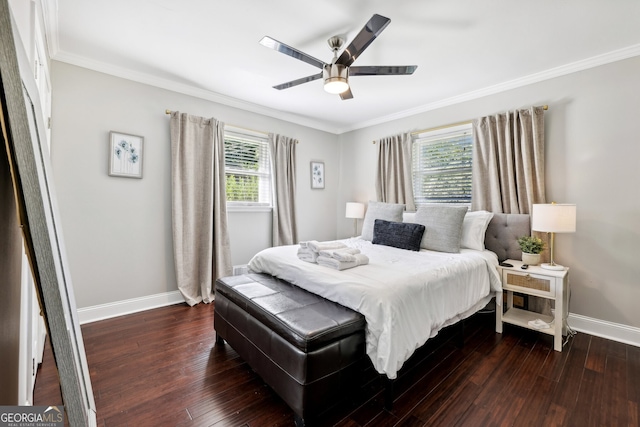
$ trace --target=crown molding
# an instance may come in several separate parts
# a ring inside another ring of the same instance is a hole
[[[573,73],[593,68],[633,57],[640,56],[640,43],[631,46],[564,65],[484,88],[417,107],[367,121],[355,124],[347,129],[343,129],[340,133],[347,132],[376,125],[426,112],[495,94],[562,76]]]
[[[640,56],[640,44],[630,46],[508,81],[434,102],[344,127],[263,106],[196,87],[114,65],[93,60],[61,51],[59,46],[57,14],[58,6],[57,0],[41,0],[43,9],[50,59],[67,63],[122,78],[188,95],[259,114],[338,135],[352,131],[377,125],[488,96],[573,73],[593,68],[633,57]]]
[[[114,76],[187,95],[203,99],[247,111],[331,133],[336,133],[335,128],[329,124],[320,121],[270,108],[217,93],[190,85],[159,77],[146,73],[135,71],[122,67],[59,51],[51,59]]]
[[[58,0],[40,0],[43,13],[48,52],[50,59],[62,62],[149,85],[211,101],[236,108],[327,132],[336,134],[336,128],[327,123],[290,113],[284,112],[227,96],[214,92],[140,72],[71,54],[60,50],[58,18]]]

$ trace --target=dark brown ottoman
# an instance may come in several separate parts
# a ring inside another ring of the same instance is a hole
[[[349,396],[359,387],[363,361],[366,357],[365,342],[365,319],[361,314],[283,281],[264,274],[248,274],[221,278],[216,281],[214,324],[217,345],[227,341],[235,350],[290,407],[296,413],[296,425],[303,425]]]

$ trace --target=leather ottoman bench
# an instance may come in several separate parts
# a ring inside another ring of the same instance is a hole
[[[234,349],[291,408],[296,415],[296,425],[303,425],[354,393],[361,383],[362,362],[366,359],[365,338],[365,319],[361,314],[311,293],[286,282],[265,274],[249,274],[222,278],[216,281],[215,296],[214,327],[216,334],[216,345],[228,342]]]

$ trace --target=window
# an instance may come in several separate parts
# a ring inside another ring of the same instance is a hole
[[[243,130],[237,130],[227,127],[224,138],[225,156],[225,170],[227,201],[229,207],[271,207],[271,183],[270,162],[267,135]]]
[[[416,205],[431,203],[471,204],[472,144],[472,132],[471,123],[446,128],[423,132],[416,136],[413,143],[413,160],[412,171],[413,175],[414,197]]]

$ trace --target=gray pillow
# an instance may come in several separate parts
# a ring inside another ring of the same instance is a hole
[[[408,223],[392,222],[379,219],[375,219],[374,232],[372,243],[375,244],[388,246],[415,251],[419,251],[425,227],[420,224]]]
[[[425,230],[421,244],[422,248],[435,251],[454,253],[460,252],[460,248],[462,235],[462,226],[467,209],[463,206],[429,205],[419,207],[416,213],[415,222],[425,226]]]
[[[362,238],[369,241],[373,241],[373,233],[375,221],[377,219],[396,222],[402,222],[402,215],[405,205],[380,202],[369,201],[362,228]]]

